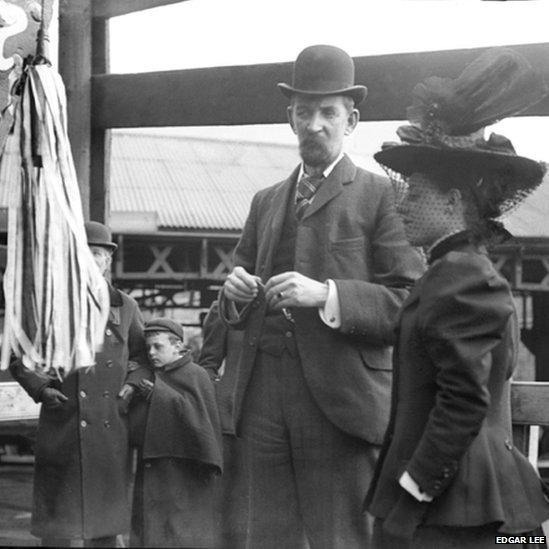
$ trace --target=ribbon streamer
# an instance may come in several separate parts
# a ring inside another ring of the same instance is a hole
[[[60,76],[47,64],[29,64],[24,69],[20,100],[16,108],[14,126],[8,137],[0,166],[0,180],[11,182],[8,229],[8,261],[4,281],[6,312],[0,368],[7,368],[12,353],[21,359],[26,367],[62,377],[74,369],[94,365],[94,354],[101,346],[109,311],[109,298],[107,284],[100,272],[87,245],[79,190],[68,138],[65,90]]]

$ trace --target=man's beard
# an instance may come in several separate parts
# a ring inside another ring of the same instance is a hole
[[[313,167],[324,166],[330,165],[331,157],[331,152],[327,145],[312,139],[303,139],[299,144],[300,155],[306,165]]]

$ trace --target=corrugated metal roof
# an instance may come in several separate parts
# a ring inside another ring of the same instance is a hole
[[[157,212],[158,229],[240,230],[247,216],[251,199],[255,192],[286,177],[299,160],[295,146],[176,136],[163,136],[117,132],[113,134],[112,151],[111,206],[113,212]]]
[[[252,197],[257,191],[285,178],[298,163],[297,147],[293,145],[226,140],[211,138],[149,134],[116,130],[112,137],[111,208],[114,218],[118,213],[136,217],[141,213],[155,214],[157,230],[225,230],[238,231],[243,227]],[[504,220],[505,226],[517,237],[549,237],[549,175],[543,184],[521,205]],[[7,206],[7,183],[0,180],[0,206]]]

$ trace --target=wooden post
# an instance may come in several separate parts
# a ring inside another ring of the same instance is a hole
[[[549,332],[549,317],[548,313],[549,307],[549,292],[532,292],[533,310],[534,315],[532,332],[533,332],[533,353],[535,354],[536,372],[536,381],[549,381],[549,345],[547,345],[547,339]]]
[[[90,147],[91,125],[91,54],[92,50],[91,13],[92,0],[59,0],[59,71],[64,81],[67,93],[68,130],[82,201],[82,205],[85,219],[89,219],[90,185]]]
[[[107,129],[91,127],[90,174],[90,219],[109,225],[110,217],[110,168],[111,146],[111,131]],[[109,72],[109,21],[105,19],[94,18],[92,22],[92,74],[104,74]]]

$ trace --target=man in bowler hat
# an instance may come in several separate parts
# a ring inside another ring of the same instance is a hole
[[[256,193],[235,256],[235,267],[227,278],[220,296],[220,315],[231,327],[245,330],[234,400],[234,418],[247,450],[250,470],[249,547],[300,547],[349,549],[368,546],[372,520],[362,513],[362,505],[372,474],[388,418],[391,378],[391,346],[396,315],[412,283],[422,272],[422,260],[405,240],[402,225],[394,210],[394,199],[389,181],[355,166],[342,149],[344,137],[354,130],[360,117],[356,106],[366,97],[366,87],[354,83],[354,61],[342,49],[321,44],[304,49],[295,61],[292,85],[278,84],[283,94],[289,98],[288,121],[297,137],[302,161],[286,180]]]
[[[131,467],[126,410],[131,391],[120,392],[129,369],[148,376],[142,317],[135,301],[129,295],[109,286],[110,310],[102,350],[96,353],[94,366],[71,371],[62,381],[38,371],[30,371],[18,360],[9,365],[11,373],[35,401],[42,403],[35,447],[35,463],[31,533],[42,539],[42,545],[51,547],[72,546],[83,543],[85,547],[115,547],[118,535],[129,531],[130,521],[129,490]],[[110,271],[112,255],[117,246],[112,240],[110,230],[103,224],[89,221],[85,226],[88,245],[101,272],[106,277]]]

